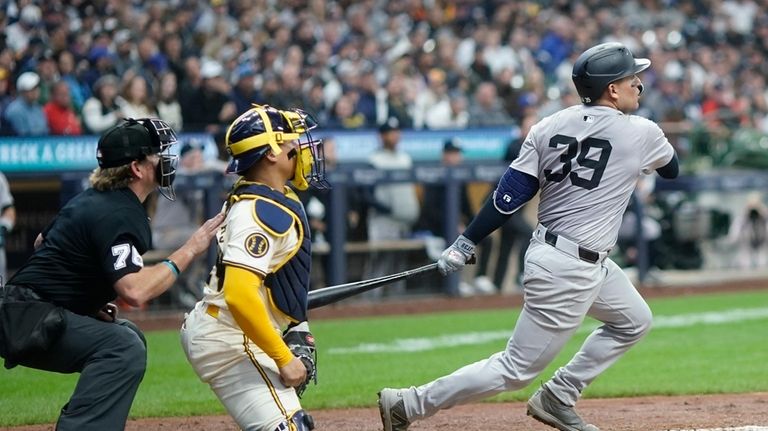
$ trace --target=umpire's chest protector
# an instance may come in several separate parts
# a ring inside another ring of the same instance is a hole
[[[311,264],[311,241],[308,221],[302,203],[261,184],[246,183],[236,189],[232,194],[242,199],[248,199],[250,194],[256,201],[256,211],[259,215],[259,219],[271,229],[277,232],[284,232],[292,228],[296,228],[300,246],[296,248],[294,254],[265,278],[265,285],[269,290],[270,297],[275,307],[295,322],[307,321],[307,299],[309,287]],[[300,223],[293,223],[295,218]],[[289,211],[293,214],[287,214],[285,210]]]

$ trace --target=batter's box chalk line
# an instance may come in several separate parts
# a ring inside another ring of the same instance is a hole
[[[768,431],[768,427],[764,426],[757,426],[751,425],[753,426],[734,427],[722,428],[706,428],[684,429],[670,429],[666,431]]]

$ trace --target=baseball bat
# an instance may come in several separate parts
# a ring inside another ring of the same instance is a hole
[[[324,306],[396,281],[409,278],[415,275],[431,271],[437,268],[437,263],[432,263],[420,267],[393,274],[360,281],[332,286],[310,291],[308,295],[308,308],[312,309]]]

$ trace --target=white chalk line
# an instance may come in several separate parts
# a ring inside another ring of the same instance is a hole
[[[384,343],[362,343],[355,346],[330,348],[327,353],[332,354],[396,353],[401,352],[420,352],[450,347],[483,344],[492,341],[509,339],[512,329],[499,331],[480,331],[443,335],[433,337],[403,338]],[[653,330],[688,327],[699,325],[715,325],[768,318],[768,308],[738,308],[716,312],[708,312],[654,317]],[[578,332],[592,332],[598,325],[583,325]],[[768,428],[758,428],[757,430],[768,431]],[[743,431],[755,431],[748,428]],[[733,430],[743,430],[739,428]]]
[[[684,429],[671,429],[667,431],[768,431],[768,427],[762,426],[744,426],[742,427],[715,428],[706,428]]]

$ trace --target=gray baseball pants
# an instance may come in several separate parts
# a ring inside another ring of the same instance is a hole
[[[597,263],[585,262],[567,248],[560,249],[544,242],[543,234],[536,230],[526,255],[524,278],[524,305],[506,349],[487,358],[461,368],[451,374],[403,392],[407,417],[411,420],[429,417],[441,409],[486,398],[502,392],[522,389],[531,383],[556,356],[581,325],[586,314],[604,323],[590,334],[574,357],[545,384],[552,393],[566,405],[574,405],[587,385],[614,363],[649,331],[653,317],[647,304],[618,265],[603,255]]]

